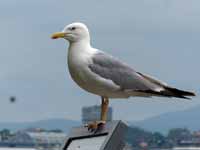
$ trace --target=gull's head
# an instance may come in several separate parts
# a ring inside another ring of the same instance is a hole
[[[90,38],[89,31],[86,25],[82,23],[73,23],[68,25],[62,30],[64,31],[54,33],[51,38],[54,39],[63,38],[69,41],[70,42],[78,42],[84,40],[88,40],[89,42]]]

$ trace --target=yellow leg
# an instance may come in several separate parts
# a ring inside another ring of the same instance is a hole
[[[108,98],[102,97],[100,98],[102,98],[101,111],[101,121],[106,122],[107,118],[107,115],[109,102]]]
[[[86,125],[86,127],[87,127],[89,131],[93,132],[94,130],[95,134],[98,130],[100,130],[102,126],[103,125],[106,123],[107,117],[108,107],[109,103],[109,99],[104,97],[101,97],[102,102],[101,107],[101,116],[100,121],[95,121]]]

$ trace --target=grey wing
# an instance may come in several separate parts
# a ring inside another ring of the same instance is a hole
[[[180,90],[176,88],[169,86],[165,83],[158,80],[148,75],[143,74],[139,72],[137,72],[126,64],[113,57],[102,52],[100,52],[93,56],[93,63],[89,65],[90,70],[99,76],[105,79],[107,79],[113,81],[116,85],[120,86],[121,90],[128,91],[139,92],[152,95],[154,96],[175,97],[179,98],[190,99],[186,96],[195,96],[195,93],[188,91]]]
[[[113,57],[102,52],[100,53],[98,53],[93,56],[93,63],[89,65],[90,70],[99,76],[105,79],[112,80],[116,85],[120,86],[121,90],[142,91],[156,91],[160,90],[161,86],[154,83],[149,80],[146,79],[138,73],[133,69],[126,64]]]

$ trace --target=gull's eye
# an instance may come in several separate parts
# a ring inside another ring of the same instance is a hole
[[[76,28],[77,27],[72,27],[71,30],[75,30]]]

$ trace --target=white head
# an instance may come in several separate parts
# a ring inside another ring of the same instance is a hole
[[[71,43],[75,42],[84,41],[82,40],[90,42],[90,38],[89,31],[86,25],[82,23],[73,23],[68,25],[62,30],[64,31],[55,33],[52,35],[52,39],[63,38],[67,40]]]

